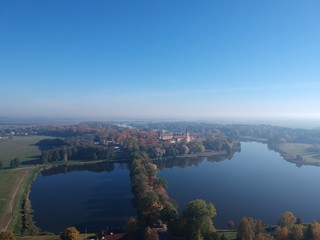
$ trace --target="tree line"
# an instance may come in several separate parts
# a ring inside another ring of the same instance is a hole
[[[271,239],[282,240],[320,240],[320,225],[317,221],[313,221],[305,225],[300,218],[296,218],[292,212],[284,212],[279,219],[278,224],[274,227],[267,227],[263,224],[261,220],[258,220],[246,217],[242,218],[239,225],[237,236],[237,240],[267,240]]]
[[[163,141],[158,139],[156,131],[150,130],[143,130],[127,128],[115,128],[110,126],[105,129],[98,129],[93,133],[87,133],[69,137],[62,139],[45,139],[38,142],[38,146],[42,150],[41,159],[41,163],[46,163],[59,161],[78,160],[92,160],[128,158],[130,156],[145,153],[152,159],[166,157],[171,157],[203,153],[207,151],[216,152],[226,155],[230,155],[240,149],[240,144],[232,139],[227,137],[222,134],[210,134],[207,138],[197,139],[190,142],[183,141],[178,143],[172,143],[169,141]]]

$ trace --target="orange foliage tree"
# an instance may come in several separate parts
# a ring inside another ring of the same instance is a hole
[[[60,236],[61,240],[74,240],[78,239],[78,238],[80,234],[78,230],[74,227],[70,227],[68,228],[67,228],[62,232]]]

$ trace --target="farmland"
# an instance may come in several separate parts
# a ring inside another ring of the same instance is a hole
[[[1,194],[0,201],[0,229],[8,228],[11,229],[20,230],[21,224],[20,210],[23,199],[26,197],[27,191],[33,178],[35,170],[33,167],[24,167],[16,169],[4,169],[0,170],[0,190]],[[4,168],[8,168],[10,165],[10,161],[14,158],[19,158],[22,164],[32,160],[37,160],[41,152],[35,144],[40,140],[48,137],[40,136],[16,136],[11,139],[9,138],[4,138],[0,139],[0,153],[1,151],[0,160],[4,163]]]
[[[23,163],[32,162],[32,160],[36,160],[40,157],[39,156],[41,153],[39,149],[35,144],[39,141],[46,138],[50,138],[51,137],[41,136],[15,136],[12,138],[7,138],[9,137],[1,138],[0,141],[0,161],[2,161],[4,165],[4,167],[9,167],[10,163],[10,161],[14,159],[15,158],[19,158],[22,164]]]
[[[320,161],[319,157],[320,155],[310,150],[312,146],[312,144],[298,143],[283,143],[278,145],[280,152],[288,154],[294,158],[296,158],[296,156],[301,156],[301,163],[308,165],[319,165]]]

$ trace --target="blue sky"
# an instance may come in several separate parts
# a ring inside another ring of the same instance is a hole
[[[92,1],[32,0],[26,1],[2,0],[0,6],[0,116],[19,117],[63,117],[100,119],[204,119],[227,118],[320,118],[320,1],[275,0],[247,1],[223,0],[219,1],[153,0],[144,1],[100,0]]]

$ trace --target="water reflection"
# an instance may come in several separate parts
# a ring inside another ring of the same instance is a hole
[[[66,173],[68,173],[74,171],[87,171],[100,173],[98,172],[112,172],[115,168],[115,163],[113,162],[109,162],[105,161],[107,162],[102,162],[91,164],[84,164],[66,165],[62,165],[51,167],[42,171],[41,174],[43,176],[49,176],[57,174]],[[127,169],[127,164],[125,163],[116,163],[121,167],[125,169]]]
[[[157,165],[157,166],[159,170],[162,170],[166,168],[172,168],[176,167],[181,168],[185,168],[199,165],[204,161],[213,162],[211,163],[220,162],[225,160],[229,160],[233,159],[234,154],[226,155],[227,154],[223,154],[214,156],[206,157],[185,157],[165,158],[152,161]]]
[[[230,162],[221,156],[217,158],[187,159],[174,159],[168,160],[160,166],[161,171],[159,172],[158,177],[168,180],[168,190],[169,196],[175,200],[180,206],[180,212],[189,201],[200,198],[210,202],[213,202],[217,210],[218,215],[214,218],[214,222],[217,227],[225,228],[227,222],[231,219],[237,222],[244,216],[248,216],[259,219],[272,224],[276,223],[282,212],[289,211],[293,211],[296,216],[300,217],[305,221],[310,221],[319,218],[320,206],[320,192],[315,190],[320,183],[320,173],[318,167],[306,166],[299,168],[294,164],[287,162],[281,157],[279,153],[269,150],[265,144],[255,143],[242,143],[242,149],[241,153],[236,153]]]

